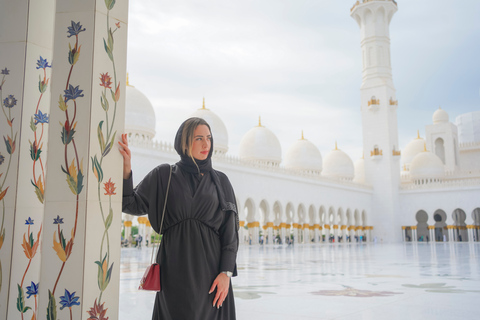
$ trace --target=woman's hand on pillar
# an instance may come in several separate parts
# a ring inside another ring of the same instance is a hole
[[[119,141],[119,151],[123,157],[124,161],[123,172],[123,178],[127,180],[130,176],[131,172],[131,152],[129,148],[128,147],[128,143],[127,134],[122,134],[121,137],[122,141]]]

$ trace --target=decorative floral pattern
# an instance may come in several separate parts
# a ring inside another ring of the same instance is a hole
[[[79,85],[72,85],[70,82],[72,74],[80,56],[79,34],[86,30],[80,22],[71,21],[71,26],[67,27],[68,38],[75,36],[75,41],[73,47],[69,42],[68,61],[70,68],[62,95],[59,96],[58,105],[59,109],[64,113],[66,119],[61,121],[61,133],[60,138],[64,146],[64,161],[61,169],[65,175],[67,185],[75,197],[74,214],[70,213],[67,215],[74,217],[72,232],[66,233],[60,227],[64,222],[60,215],[54,218],[53,224],[57,225],[57,229],[53,234],[53,249],[62,263],[52,290],[48,289],[49,295],[49,300],[47,310],[47,320],[57,320],[57,306],[55,300],[55,295],[56,289],[66,264],[73,251],[74,241],[76,236],[79,214],[79,196],[83,190],[83,180],[84,176],[83,165],[83,160],[79,156],[75,141],[77,108],[79,103],[80,98],[84,97],[83,91]],[[79,298],[74,296],[75,292],[71,293],[65,289],[65,294],[60,297],[61,310],[67,307],[70,312],[70,317],[72,320],[72,311],[71,307],[75,305],[80,305]],[[48,116],[36,111],[36,118],[32,118],[32,125],[43,124],[42,121],[48,122]],[[47,66],[49,65],[41,58],[37,65]],[[31,145],[35,148],[35,143]]]
[[[362,298],[367,297],[385,297],[394,295],[399,294],[403,294],[399,292],[379,291],[361,290],[346,286],[343,287],[346,289],[340,290],[322,290],[310,293],[315,295],[330,296],[337,296],[358,297]]]
[[[6,131],[1,130],[7,135],[2,137],[5,144],[6,154],[0,154],[0,204],[1,211],[0,238],[0,250],[2,249],[5,238],[6,231],[5,228],[5,218],[7,205],[6,202],[6,196],[9,188],[6,184],[9,173],[13,155],[16,149],[16,143],[17,133],[14,129],[14,119],[12,116],[12,109],[16,106],[17,102],[13,94],[8,94],[4,99],[4,88],[7,81],[6,77],[11,73],[6,67],[0,71],[1,76],[0,87],[0,107],[1,111],[0,120],[0,127]],[[30,309],[24,305],[23,290],[20,286],[19,291],[19,300],[17,300],[17,309],[21,309],[22,314]],[[2,262],[0,259],[0,293],[3,288]],[[2,119],[5,119],[6,123],[3,123]]]
[[[103,88],[100,98],[100,104],[105,113],[105,119],[100,121],[97,128],[97,132],[100,154],[96,154],[91,158],[92,164],[92,170],[97,180],[97,187],[98,203],[105,228],[103,234],[100,246],[99,260],[95,261],[97,265],[97,278],[98,286],[100,291],[98,296],[89,312],[89,319],[108,320],[106,316],[107,309],[101,301],[103,292],[107,289],[112,275],[114,264],[110,262],[109,229],[113,221],[113,211],[111,203],[111,197],[116,195],[115,190],[115,184],[110,177],[108,181],[103,183],[104,192],[103,195],[108,196],[109,202],[108,214],[107,216],[102,203],[101,187],[104,177],[102,165],[104,159],[112,149],[117,132],[113,132],[117,108],[117,104],[120,98],[120,83],[117,78],[114,54],[114,34],[120,26],[120,22],[117,22],[114,31],[110,26],[110,10],[112,10],[115,4],[115,0],[105,0],[105,4],[107,9],[107,22],[106,29],[107,39],[104,38],[104,49],[112,64],[113,76],[109,75],[109,72],[100,73],[100,82],[99,86]],[[110,121],[110,113],[114,113]]]
[[[105,316],[108,309],[109,308],[104,308],[104,303],[100,305],[101,304],[97,303],[97,299],[95,299],[94,306],[88,311],[89,316],[88,320],[108,320],[109,318]]]

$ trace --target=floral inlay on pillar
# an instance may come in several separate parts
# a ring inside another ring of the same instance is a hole
[[[9,188],[6,184],[6,181],[9,174],[12,157],[16,149],[16,145],[17,131],[14,131],[14,118],[12,118],[11,110],[16,106],[17,100],[13,94],[8,94],[4,99],[3,92],[6,81],[6,76],[10,75],[10,70],[5,68],[0,71],[1,76],[2,76],[0,84],[0,99],[2,112],[2,116],[6,121],[6,126],[8,124],[10,133],[3,137],[6,149],[6,154],[2,154],[0,150],[0,200],[2,209],[2,215],[0,229],[0,249],[1,251],[5,238],[5,229],[4,225],[6,212],[5,197]],[[0,291],[2,290],[3,278],[2,262],[0,259]],[[1,124],[3,128],[4,125],[2,120]]]

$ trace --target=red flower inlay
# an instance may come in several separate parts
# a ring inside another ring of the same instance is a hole
[[[95,299],[94,306],[88,311],[87,312],[89,316],[88,320],[108,320],[108,317],[105,317],[106,313],[108,309],[104,307],[105,302],[100,305],[101,304],[97,304],[97,299]]]
[[[116,195],[116,193],[114,192],[116,188],[115,185],[115,183],[111,182],[111,177],[108,182],[104,183],[104,188],[106,192],[105,195]]]
[[[108,72],[104,74],[102,72],[100,78],[101,82],[100,86],[111,89],[111,84],[112,84],[111,80],[111,76],[108,75]]]

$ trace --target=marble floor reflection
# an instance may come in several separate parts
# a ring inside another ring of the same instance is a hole
[[[240,246],[237,261],[240,276],[232,279],[238,319],[258,320],[309,319],[441,319],[480,319],[480,258],[480,243],[450,243],[378,244],[315,244],[287,246]],[[120,320],[135,319],[151,319],[154,293],[137,291],[139,281],[150,261],[151,249],[122,248],[120,286]]]

